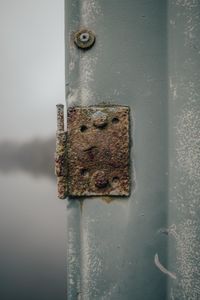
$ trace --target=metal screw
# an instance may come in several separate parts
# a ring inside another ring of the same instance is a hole
[[[78,48],[84,49],[88,49],[92,47],[95,42],[95,36],[93,32],[87,29],[84,29],[77,31],[74,36],[74,42]]]
[[[93,175],[92,179],[94,183],[97,188],[104,188],[108,186],[109,182],[104,171],[96,171]]]

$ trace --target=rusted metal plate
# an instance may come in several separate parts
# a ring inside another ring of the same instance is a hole
[[[129,184],[130,180],[129,175],[129,108],[125,106],[106,106],[94,107],[72,107],[68,109],[68,117],[67,119],[68,125],[68,193],[72,196],[98,196],[102,195],[125,196],[129,196]]]

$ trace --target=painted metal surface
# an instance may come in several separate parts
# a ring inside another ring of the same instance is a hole
[[[67,202],[68,229],[68,251],[67,255],[68,281],[68,299],[114,299],[159,300],[168,299],[175,300],[198,299],[200,295],[200,234],[200,208],[200,99],[200,2],[196,0],[126,0],[122,1],[110,0],[66,0],[66,71],[67,101],[68,105],[97,105],[102,102],[117,103],[130,106],[132,127],[131,136],[133,145],[131,153],[132,161],[132,193],[127,199],[99,198],[90,199],[86,198],[81,202],[71,198]],[[82,51],[75,46],[72,38],[72,34],[84,26],[95,32],[96,42],[90,50]]]

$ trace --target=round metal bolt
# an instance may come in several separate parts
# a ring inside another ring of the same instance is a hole
[[[77,31],[74,36],[74,42],[78,48],[84,49],[88,49],[92,47],[95,42],[95,36],[93,32],[87,29],[84,29]]]
[[[108,186],[109,182],[108,177],[107,179],[106,175],[104,171],[96,171],[93,175],[92,179],[94,183],[97,188],[104,188]]]
[[[107,114],[104,113],[100,111],[96,112],[95,115],[94,113],[92,117],[93,119],[93,125],[98,128],[103,129],[101,128],[105,128],[108,123]]]

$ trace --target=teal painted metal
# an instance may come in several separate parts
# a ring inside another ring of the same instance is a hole
[[[67,265],[68,271],[68,299],[109,299],[138,300],[189,299],[196,300],[200,295],[200,237],[199,233],[200,225],[199,217],[200,213],[200,100],[200,2],[196,0],[126,0],[122,1],[110,0],[66,0],[66,64],[67,106],[99,104],[103,101],[107,103],[127,105],[131,106],[132,138],[132,192],[130,198],[102,198],[84,199],[83,203],[75,199],[68,199],[67,204],[68,226],[68,242]],[[77,48],[73,41],[73,33],[83,27],[87,28],[96,33],[96,42],[90,50],[86,51]]]

